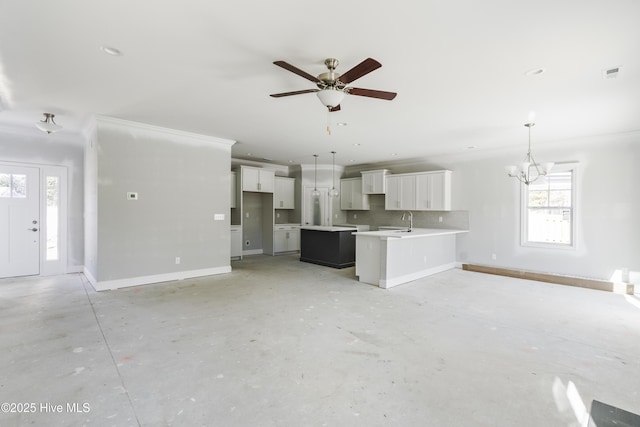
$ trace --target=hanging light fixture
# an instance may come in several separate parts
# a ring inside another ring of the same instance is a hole
[[[61,130],[63,127],[55,123],[54,119],[55,115],[51,113],[44,113],[44,120],[39,121],[35,124],[37,128],[49,134]]]
[[[328,194],[332,197],[337,197],[339,196],[339,192],[335,187],[335,156],[336,152],[332,151],[333,158],[332,165],[332,174],[333,184],[332,188]]]
[[[518,180],[527,185],[535,181],[542,176],[549,174],[554,164],[555,163],[549,162],[540,164],[536,163],[531,153],[531,128],[536,124],[532,122],[523,125],[529,129],[529,134],[528,151],[523,162],[519,165],[510,165],[505,167],[508,174],[508,176],[517,178]]]
[[[320,196],[320,193],[317,188],[317,161],[318,155],[316,154],[314,154],[314,189],[311,196],[316,197]]]

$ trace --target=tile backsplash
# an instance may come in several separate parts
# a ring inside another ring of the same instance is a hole
[[[409,225],[409,220],[401,221],[403,211],[388,211],[384,209],[384,195],[370,195],[370,211],[347,211],[347,224],[365,224],[370,225],[373,230],[380,226],[395,226],[404,227]],[[458,229],[469,230],[469,215],[468,211],[412,211],[413,215],[413,224],[414,228],[435,228]]]

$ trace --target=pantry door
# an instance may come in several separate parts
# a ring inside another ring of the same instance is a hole
[[[35,167],[15,166],[0,163],[0,277],[9,277],[35,275],[40,273],[40,225],[39,192],[40,188],[39,168]]]

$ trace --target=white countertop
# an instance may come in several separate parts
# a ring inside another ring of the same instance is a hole
[[[398,230],[386,230],[363,232],[355,232],[354,235],[359,236],[377,237],[382,239],[393,238],[414,238],[429,237],[433,236],[455,234],[468,232],[468,230],[444,229],[433,229],[415,228],[409,233],[406,228]]]
[[[321,231],[335,232],[340,231],[352,231],[356,232],[358,228],[354,227],[334,226],[316,226],[304,225],[306,226],[301,226],[301,229]],[[353,233],[356,234],[358,233]]]

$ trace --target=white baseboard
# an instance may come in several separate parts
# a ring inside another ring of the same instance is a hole
[[[82,265],[78,265],[74,266],[67,266],[67,274],[78,273],[83,273],[84,271],[84,266]]]
[[[263,249],[254,249],[250,250],[243,250],[243,256],[250,255],[255,255],[262,254],[264,253]]]
[[[96,291],[113,290],[127,287],[144,285],[177,280],[181,280],[198,277],[227,273],[231,272],[231,266],[224,266],[222,267],[185,271],[154,275],[134,277],[122,279],[103,281],[98,281],[85,269],[83,272]]]
[[[389,288],[412,281],[428,276],[448,270],[455,268],[455,263],[449,263],[438,266],[413,273],[385,280],[380,280],[378,285],[382,288]]]

